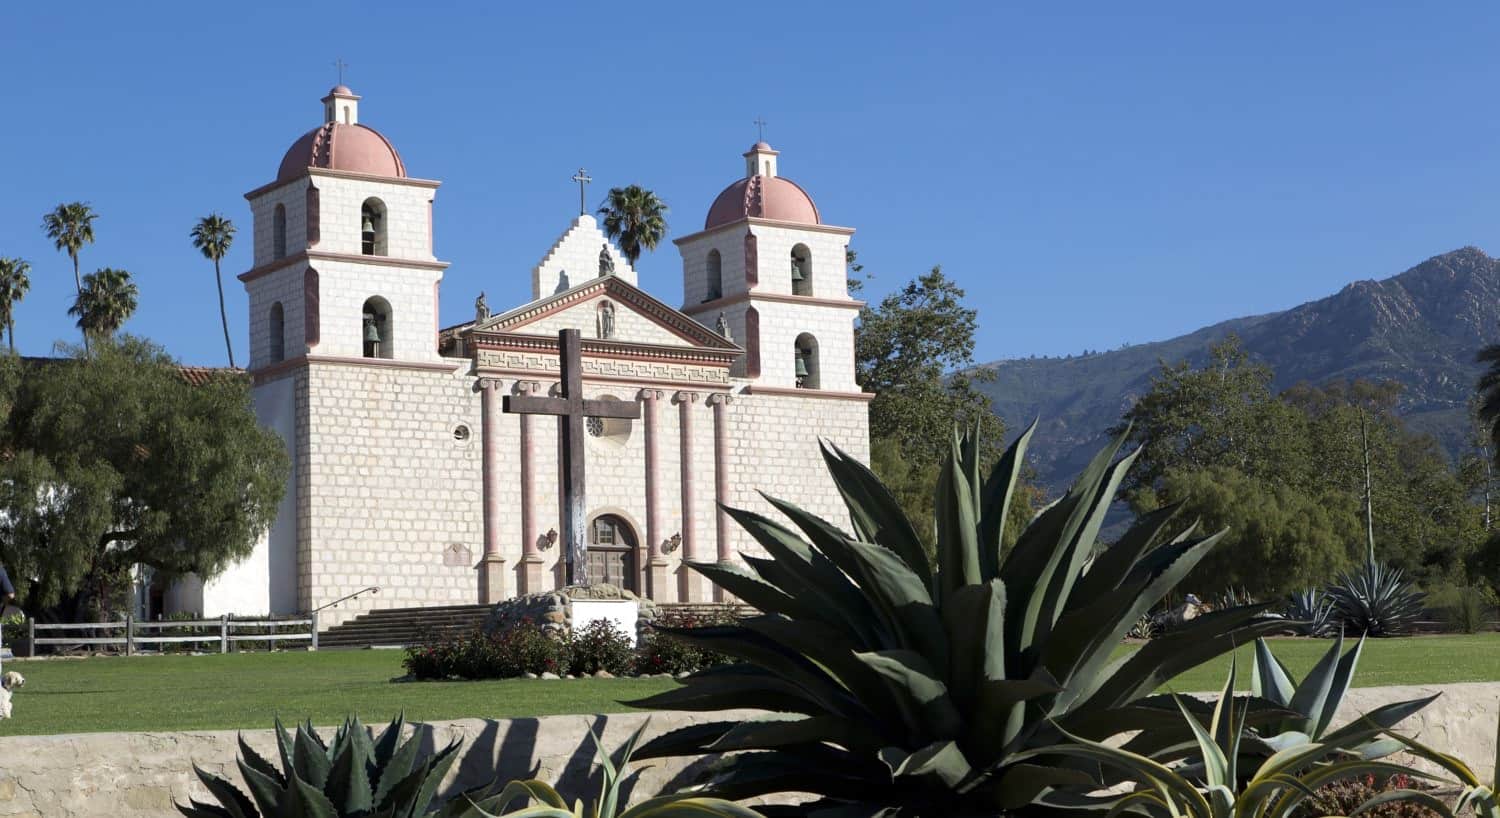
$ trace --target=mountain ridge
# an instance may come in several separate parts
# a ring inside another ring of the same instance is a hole
[[[1276,391],[1303,381],[1318,384],[1333,380],[1359,378],[1396,380],[1405,387],[1397,410],[1412,427],[1434,435],[1452,456],[1462,449],[1467,434],[1466,405],[1481,368],[1473,358],[1483,345],[1500,342],[1500,262],[1472,246],[1437,255],[1389,278],[1355,280],[1330,295],[1285,310],[1225,320],[1176,337],[1080,356],[998,360],[976,366],[994,373],[994,380],[978,383],[1012,432],[1036,418],[1040,421],[1030,449],[1041,482],[1054,492],[1064,487],[1104,441],[1104,433],[1145,392],[1161,361],[1203,363],[1211,345],[1234,332],[1252,358],[1274,368]]]

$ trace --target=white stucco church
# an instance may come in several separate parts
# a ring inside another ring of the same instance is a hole
[[[778,152],[761,141],[746,151],[740,173],[708,207],[702,229],[673,239],[682,261],[682,293],[648,293],[638,286],[637,273],[589,215],[559,218],[561,234],[530,269],[531,301],[492,313],[481,303],[459,322],[439,316],[439,292],[448,263],[437,259],[434,243],[438,182],[411,175],[393,144],[362,121],[361,98],[341,84],[323,98],[323,122],[292,143],[271,182],[246,193],[253,214],[253,267],[239,276],[249,294],[252,393],[259,419],[282,436],[293,467],[276,522],[250,558],[210,581],[179,587],[174,607],[214,615],[307,611],[369,586],[381,589],[331,611],[330,624],[370,608],[482,603],[556,587],[562,582],[557,419],[502,412],[502,395],[547,394],[558,384],[558,330],[581,329],[583,382],[587,398],[640,401],[640,419],[588,419],[587,541],[592,575],[662,601],[707,601],[714,591],[682,561],[736,560],[757,545],[716,508],[719,502],[776,515],[757,491],[786,498],[833,520],[847,519],[816,443],[824,437],[862,459],[868,459],[868,400],[855,381],[853,325],[861,303],[848,297],[844,253],[854,229],[826,224],[808,192],[778,173]],[[494,276],[524,276],[530,260],[496,260]]]

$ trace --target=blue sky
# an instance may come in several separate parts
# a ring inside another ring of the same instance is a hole
[[[767,139],[781,151],[781,171],[811,191],[827,222],[851,226],[875,298],[940,262],[980,311],[979,359],[1066,353],[1168,337],[1224,318],[1285,308],[1470,243],[1500,253],[1500,5],[1492,3],[827,3],[399,3],[334,1],[315,3],[7,3],[0,7],[0,254],[30,260],[34,288],[16,313],[21,352],[45,355],[57,339],[72,340],[70,266],[39,231],[40,216],[60,201],[89,200],[100,214],[97,243],[83,251],[83,268],[124,267],[138,278],[142,305],[127,330],[155,338],[188,363],[224,363],[211,268],[186,238],[195,219],[217,209],[249,229],[243,193],[271,180],[286,146],[321,120],[318,100],[335,81],[334,58],[349,62],[347,81],[364,97],[360,117],[396,143],[412,175],[444,180],[436,205],[437,255],[453,263],[443,283],[443,322],[464,319],[481,288],[497,310],[527,298],[530,270],[573,215],[578,193],[569,178],[580,164],[594,176],[593,202],[611,185],[642,183],[668,201],[673,237],[697,230],[714,195],[737,176],[758,115],[768,120]],[[680,259],[669,243],[641,260],[643,285],[672,303],[680,301]],[[245,359],[245,293],[232,275],[250,266],[248,235],[227,259],[226,292],[237,356]]]

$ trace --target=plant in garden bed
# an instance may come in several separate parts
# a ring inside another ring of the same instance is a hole
[[[642,724],[613,756],[605,751],[596,733],[589,729],[601,770],[602,783],[599,799],[587,808],[580,798],[570,810],[565,800],[552,786],[536,779],[512,781],[502,787],[497,786],[486,792],[470,792],[449,803],[456,811],[472,804],[478,813],[454,812],[452,818],[469,818],[474,814],[491,818],[501,815],[523,818],[763,818],[755,810],[725,800],[681,794],[658,796],[629,807],[622,799],[622,787],[634,777],[624,775],[636,747],[649,722]],[[492,813],[488,810],[504,810],[519,801],[523,804],[520,810]]]
[[[191,800],[189,805],[176,804],[179,813],[190,818],[385,818],[427,816],[439,784],[456,759],[461,740],[419,761],[420,741],[416,735],[401,741],[405,720],[398,716],[375,738],[355,717],[344,721],[331,744],[326,744],[310,725],[299,725],[291,735],[279,721],[275,723],[281,768],[259,755],[241,738],[238,766],[249,796],[225,779],[194,766],[197,777],[219,804]],[[483,813],[469,808],[442,811],[443,818],[482,818]]]
[[[641,675],[666,673],[674,675],[694,672],[735,661],[732,657],[700,647],[663,630],[662,626],[673,629],[691,629],[735,624],[739,619],[731,613],[726,612],[713,617],[690,614],[675,614],[669,619],[663,619],[644,634],[638,647],[635,662],[635,672]]]
[[[1263,638],[1256,641],[1251,693],[1283,708],[1284,717],[1256,725],[1255,734],[1270,753],[1312,742],[1322,742],[1348,748],[1366,760],[1383,757],[1400,750],[1401,744],[1393,738],[1371,738],[1364,743],[1350,744],[1348,736],[1368,733],[1370,728],[1389,729],[1435,700],[1440,694],[1382,705],[1340,730],[1331,730],[1331,724],[1351,684],[1364,644],[1363,637],[1347,653],[1343,652],[1343,636],[1339,635],[1329,649],[1299,683],[1295,682],[1290,672],[1274,655]]]
[[[1169,679],[1281,625],[1259,617],[1267,605],[1242,606],[1204,614],[1116,660],[1114,650],[1139,619],[1206,555],[1220,537],[1170,531],[1175,506],[1147,514],[1113,545],[1094,556],[1096,536],[1134,453],[1115,461],[1125,438],[1121,435],[1097,455],[1065,496],[1038,514],[1004,552],[1006,517],[1024,465],[1028,428],[982,479],[975,436],[956,437],[937,490],[936,567],[930,565],[920,539],[891,494],[865,466],[839,450],[825,446],[824,457],[855,527],[852,535],[786,501],[767,498],[801,530],[801,535],[756,513],[728,509],[769,555],[745,558],[746,566],[697,564],[692,567],[764,614],[726,627],[670,631],[688,642],[739,658],[745,663],[697,672],[683,687],[634,703],[638,706],[705,711],[760,707],[773,716],[697,725],[660,736],[641,748],[646,757],[741,751],[718,761],[699,791],[736,798],[788,792],[811,793],[821,800],[795,808],[800,815],[989,815],[1025,807],[1056,788],[1091,783],[1090,775],[1041,749],[1069,740],[1063,731],[1095,740],[1142,729],[1155,741],[1186,740],[1175,712],[1142,700]]]
[[[634,664],[634,650],[630,637],[612,622],[605,620],[597,620],[570,635],[567,641],[568,657],[568,673],[578,676],[591,675],[603,671],[616,676],[630,673]]]
[[[1308,805],[1326,785],[1366,775],[1401,776],[1407,780],[1432,779],[1425,773],[1402,765],[1360,758],[1358,748],[1381,736],[1382,728],[1370,722],[1318,741],[1302,742],[1265,758],[1252,772],[1241,771],[1242,747],[1250,701],[1233,697],[1235,675],[1232,668],[1206,727],[1179,701],[1180,717],[1192,730],[1195,755],[1174,767],[1118,747],[1073,736],[1071,744],[1023,753],[1026,759],[1062,756],[1123,771],[1135,788],[1104,793],[1052,793],[1047,799],[1054,807],[1130,813],[1157,818],[1290,818]],[[1346,814],[1353,815],[1397,801],[1417,805],[1451,817],[1447,805],[1428,791],[1411,788],[1386,790],[1371,797]],[[1436,761],[1429,752],[1415,743],[1396,737],[1420,758]]]

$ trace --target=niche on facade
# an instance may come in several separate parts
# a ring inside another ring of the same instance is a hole
[[[284,309],[281,302],[274,302],[270,309],[268,319],[268,359],[270,363],[282,362],[285,358],[285,330]]]
[[[813,270],[810,252],[806,245],[799,243],[792,248],[790,262],[790,275],[793,295],[811,296]]]
[[[708,254],[706,261],[706,288],[704,301],[711,301],[721,298],[723,294],[722,265],[722,258],[718,249],[712,249]]]

